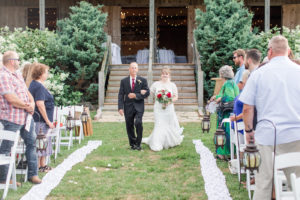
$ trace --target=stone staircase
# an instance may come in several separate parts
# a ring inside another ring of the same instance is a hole
[[[178,89],[179,98],[175,104],[175,109],[179,111],[197,111],[198,109],[196,86],[194,71],[194,64],[168,64],[171,70],[171,79],[176,85]],[[129,65],[110,65],[110,74],[108,80],[108,84],[105,97],[104,106],[103,111],[112,110],[116,111],[117,109],[118,95],[120,83],[120,80],[129,75],[129,70],[128,72]],[[153,82],[160,80],[161,70],[165,65],[163,64],[153,64]],[[138,75],[147,78],[148,64],[139,64],[139,70]],[[153,104],[148,103],[148,98],[145,101],[145,110],[153,110]]]

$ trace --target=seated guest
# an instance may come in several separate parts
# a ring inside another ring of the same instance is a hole
[[[225,65],[219,69],[219,74],[221,78],[225,80],[225,81],[218,95],[216,96],[211,97],[210,101],[222,102],[224,103],[232,101],[234,101],[235,97],[240,94],[239,93],[239,89],[237,85],[233,80],[234,74],[231,66]],[[230,126],[226,123],[221,127],[225,130],[226,142],[223,148],[219,147],[217,150],[217,158],[222,159],[230,155]],[[224,111],[219,111],[218,115],[218,119],[217,121],[219,126],[219,124],[224,118],[228,118],[230,114],[231,111],[227,111],[223,112]]]
[[[243,104],[239,99],[240,94],[235,98],[234,102],[234,106],[233,111],[234,115],[229,117],[232,122],[232,124],[231,125],[233,129],[234,127],[233,121],[242,122],[243,116],[242,112],[243,110]],[[245,85],[250,74],[250,72],[249,70],[245,70],[243,74],[242,79],[242,80]],[[244,144],[245,143],[243,135],[244,134],[243,130],[239,130],[239,135],[238,135],[240,143],[240,144]]]
[[[54,104],[54,99],[50,91],[45,88],[44,83],[47,80],[49,67],[46,65],[38,63],[32,63],[32,75],[31,73],[32,82],[30,83],[29,90],[33,97],[36,104],[35,108],[35,112],[33,116],[36,126],[36,135],[40,134],[40,129],[43,134],[47,134],[49,128],[54,128],[53,122]],[[52,147],[51,138],[48,138],[48,145],[46,151],[41,151],[43,152],[38,151],[38,165],[40,172],[47,172],[52,169],[45,164],[45,160],[46,156],[50,156],[52,153]]]

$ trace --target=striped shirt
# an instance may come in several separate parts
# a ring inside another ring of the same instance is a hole
[[[17,108],[13,106],[5,99],[4,95],[7,94],[14,94],[22,101],[26,103],[29,103],[28,89],[27,88],[21,73],[17,72],[12,73],[12,72],[8,70],[5,66],[4,66],[0,68],[0,120],[5,120],[16,124],[23,125],[25,124],[26,116],[27,118],[27,113],[25,109]]]

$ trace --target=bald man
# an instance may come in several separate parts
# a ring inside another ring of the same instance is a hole
[[[126,126],[129,143],[131,150],[141,150],[141,146],[142,136],[143,130],[142,119],[144,112],[144,99],[148,97],[150,93],[146,79],[137,75],[138,71],[138,65],[135,61],[129,64],[129,76],[121,80],[118,98],[118,111],[121,116],[125,115]],[[135,130],[133,129],[135,125]],[[136,134],[134,133],[136,129]]]

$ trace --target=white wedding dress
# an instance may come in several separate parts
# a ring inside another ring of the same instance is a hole
[[[154,109],[154,117],[155,121],[154,124],[154,128],[150,136],[142,139],[142,142],[148,144],[151,150],[156,151],[160,151],[163,149],[167,149],[175,146],[181,144],[184,136],[182,134],[183,130],[180,126],[176,115],[173,103],[169,105],[164,109],[162,108],[162,104],[155,100]],[[167,90],[171,92],[172,96],[174,95],[178,96],[177,88],[175,84],[171,82],[164,83],[160,81],[152,83],[150,90],[156,96],[158,92],[163,89]]]

